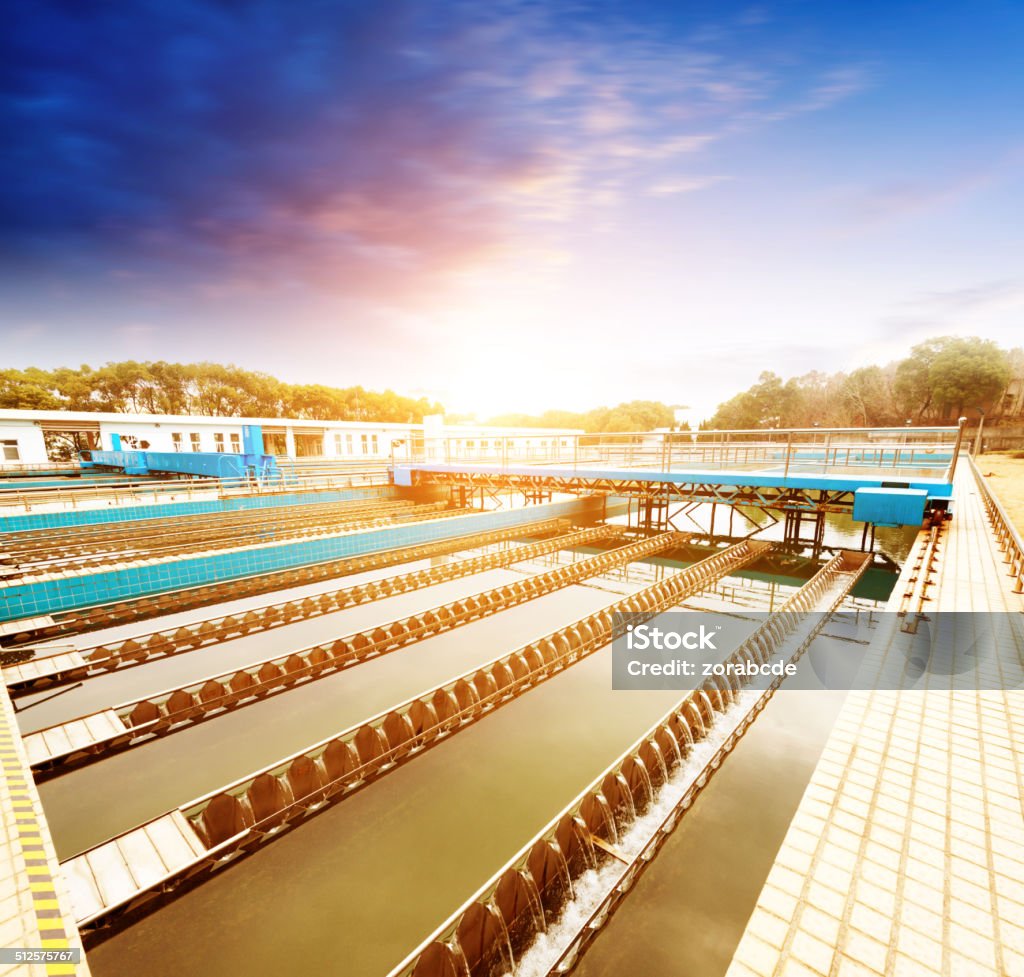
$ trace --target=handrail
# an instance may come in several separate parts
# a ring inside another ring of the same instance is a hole
[[[320,473],[275,480],[269,483],[253,481],[242,478],[192,478],[144,480],[111,478],[96,483],[33,488],[14,485],[10,487],[0,485],[0,517],[10,513],[3,510],[15,508],[29,512],[38,507],[56,505],[75,510],[84,504],[91,509],[109,501],[117,505],[189,500],[196,498],[220,498],[244,496],[261,496],[301,491],[310,492],[387,484],[386,470],[382,467],[334,473]]]
[[[1014,580],[1013,593],[1024,593],[1024,541],[1000,502],[993,492],[978,467],[974,458],[967,454],[968,461],[981,494],[982,500],[1000,552],[1003,556],[1003,562],[1009,564],[1009,574]]]
[[[525,434],[476,438],[446,437],[425,440],[415,451],[395,461],[395,465],[429,464],[546,465],[579,468],[611,466],[665,472],[680,468],[715,468],[721,470],[768,467],[787,476],[801,472],[825,473],[831,470],[871,470],[902,477],[911,472],[951,476],[962,438],[962,427],[937,427],[744,429],[707,431],[611,432],[587,434]]]

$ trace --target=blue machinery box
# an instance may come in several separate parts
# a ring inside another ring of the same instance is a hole
[[[928,493],[923,489],[884,487],[865,487],[856,489],[854,496],[853,521],[872,523],[877,526],[921,525],[924,515]]]

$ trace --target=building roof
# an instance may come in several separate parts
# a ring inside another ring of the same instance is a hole
[[[177,425],[233,425],[256,424],[268,427],[291,426],[297,428],[307,427],[312,428],[360,429],[375,428],[387,430],[407,430],[425,427],[421,422],[389,422],[372,420],[350,421],[229,416],[185,415],[83,411],[0,409],[0,421],[16,421],[57,423],[61,421],[72,422],[172,424]],[[557,428],[509,427],[461,424],[446,425],[441,429],[449,436],[523,435],[540,436],[565,435],[583,433],[580,429]]]

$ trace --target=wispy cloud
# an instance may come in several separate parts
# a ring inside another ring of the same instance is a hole
[[[852,68],[826,73],[794,99],[772,52],[730,53],[730,31],[755,31],[765,18],[754,9],[705,37],[619,16],[600,3],[577,11],[507,0],[492,4],[230,5],[194,0],[171,6],[150,0],[128,10],[99,7],[84,18],[57,0],[39,0],[9,31],[3,81],[19,149],[0,164],[6,249],[47,268],[70,259],[80,273],[116,268],[124,287],[157,275],[218,291],[296,282],[346,295],[414,293],[527,237],[554,235],[540,245],[559,252],[556,225],[600,226],[632,188],[655,195],[685,194],[728,178],[727,137],[748,119],[767,121],[827,108],[858,91],[864,79]],[[720,149],[713,176],[692,175],[691,156]]]
[[[927,312],[942,317],[999,308],[1024,306],[1024,279],[1000,279],[947,290],[936,290],[923,292],[903,303],[904,307],[919,313]]]
[[[905,176],[855,192],[839,204],[845,218],[844,231],[857,231],[943,209],[1021,172],[1024,161],[1024,148],[1016,144],[997,156],[942,175],[930,174]]]
[[[657,196],[665,196],[689,193],[705,189],[729,179],[729,177],[718,175],[704,176],[680,177],[656,183],[650,187],[649,194]]]
[[[904,356],[912,346],[927,339],[943,335],[983,335],[1011,346],[1019,345],[1019,318],[1024,309],[1024,278],[1004,278],[977,282],[955,288],[917,291],[881,312],[873,329],[865,330],[858,358],[859,363],[882,362]]]

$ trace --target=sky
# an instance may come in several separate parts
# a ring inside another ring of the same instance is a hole
[[[355,385],[436,399],[457,414],[579,409],[641,398],[688,406],[696,420],[769,369],[785,377],[891,361],[930,335],[982,335],[1007,347],[1024,344],[1024,5],[1016,0],[744,3],[569,2],[359,2],[152,0],[90,4],[34,0],[9,10],[0,45],[0,368],[154,359],[229,362],[295,382]]]

